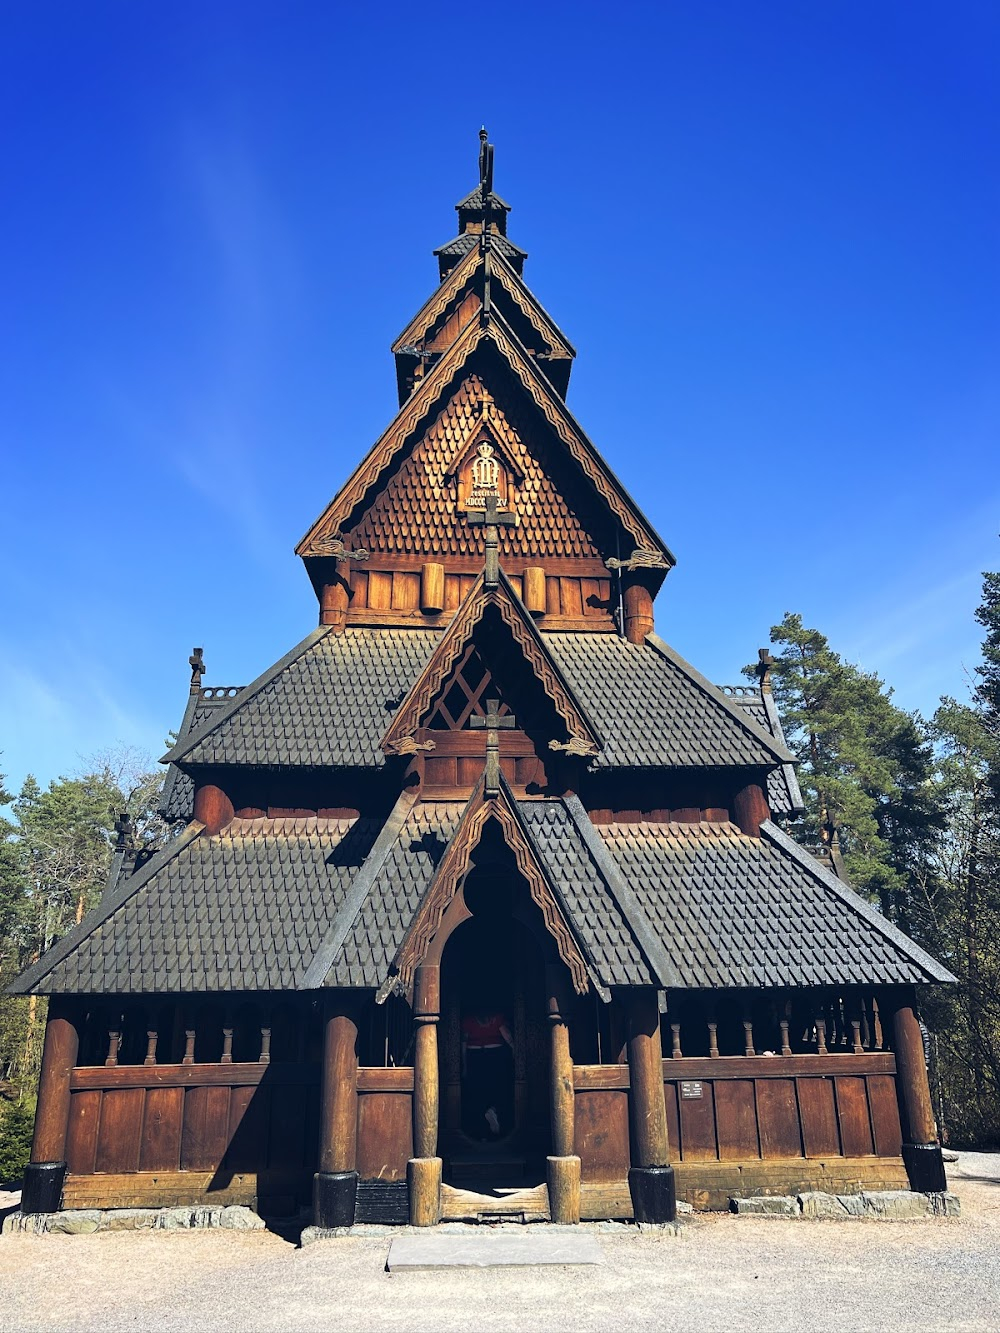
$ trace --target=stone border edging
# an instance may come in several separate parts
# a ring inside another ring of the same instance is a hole
[[[19,1211],[12,1212],[3,1221],[2,1234],[90,1234],[102,1231],[221,1229],[240,1231],[265,1230],[265,1222],[249,1208],[241,1205],[193,1205],[155,1209],[136,1208],[112,1210],[82,1209],[45,1213],[24,1214]]]
[[[862,1218],[884,1220],[911,1220],[932,1217],[958,1217],[962,1208],[958,1197],[950,1192],[936,1193],[922,1193],[910,1191],[864,1191],[852,1194],[840,1195],[811,1191],[792,1196],[755,1196],[746,1198],[730,1197],[730,1211],[739,1215],[776,1216],[816,1219],[835,1219]]]

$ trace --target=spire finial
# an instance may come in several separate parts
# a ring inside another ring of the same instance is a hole
[[[480,184],[484,205],[487,204],[488,197],[493,188],[493,166],[494,146],[488,142],[488,134],[484,126],[479,132],[480,144],[479,162]]]

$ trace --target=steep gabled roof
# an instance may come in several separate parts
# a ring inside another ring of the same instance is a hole
[[[391,350],[397,355],[404,346],[421,342],[431,327],[437,323],[472,281],[481,286],[487,267],[486,255],[476,246],[450,272],[393,343]],[[522,279],[499,252],[490,252],[490,278],[496,280],[543,340],[567,357],[575,357],[575,349]]]
[[[579,925],[573,922],[558,889],[549,876],[518,811],[518,805],[506,780],[501,775],[496,795],[487,795],[484,775],[474,789],[437,868],[435,875],[409,926],[391,967],[396,980],[386,979],[379,996],[384,997],[392,985],[400,985],[408,992],[412,990],[416,969],[420,966],[452,903],[460,891],[486,824],[493,818],[501,824],[506,845],[514,855],[518,869],[527,882],[531,898],[541,912],[546,928],[555,942],[560,958],[569,970],[577,994],[586,993],[594,977],[579,936]]]
[[[440,631],[418,629],[394,630],[349,629],[340,634],[321,626],[196,730],[183,738],[164,756],[164,761],[195,765],[252,765],[264,767],[381,767],[384,762],[379,746],[386,724],[411,687],[440,636]]]
[[[608,511],[636,547],[660,554],[668,567],[675,563],[672,555],[592,445],[569,412],[565,404],[498,313],[487,323],[471,322],[429,372],[343,488],[306,533],[295,552],[303,557],[324,554],[319,543],[347,527],[352,516],[364,503],[371,504],[370,494],[405,447],[411,444],[416,431],[443,398],[472,355],[480,347],[490,346],[499,353]]]
[[[602,743],[601,737],[546,645],[508,579],[501,569],[497,588],[488,588],[481,574],[438,643],[381,741],[384,753],[395,753],[423,722],[472,635],[489,608],[496,608],[565,728],[567,738],[585,753],[596,754]]]
[[[242,691],[244,687],[201,687],[190,692],[174,745],[178,745],[190,735],[204,726],[210,718],[217,717],[223,708]],[[166,776],[158,809],[165,821],[171,824],[186,822],[193,816],[194,785],[190,776],[172,762]]]
[[[637,646],[614,634],[544,633],[545,642],[580,696],[606,741],[594,764],[599,768],[768,767],[793,760],[788,750],[655,635],[648,635],[644,644]]]

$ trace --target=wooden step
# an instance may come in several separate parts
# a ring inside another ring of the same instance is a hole
[[[498,1188],[489,1193],[480,1193],[442,1184],[441,1190],[442,1220],[484,1221],[498,1219],[529,1221],[550,1220],[548,1192],[547,1185],[543,1183],[533,1188],[519,1189]]]

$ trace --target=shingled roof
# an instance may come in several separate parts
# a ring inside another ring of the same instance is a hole
[[[720,691],[784,746],[786,744],[780,720],[772,694],[762,692],[758,687],[742,684],[734,686],[719,686]],[[802,813],[805,808],[793,763],[787,763],[769,773],[767,783],[768,804],[773,815],[796,815]]]
[[[341,635],[321,626],[196,730],[183,738],[163,757],[166,762],[180,760],[189,765],[255,765],[267,767],[382,767],[385,759],[377,743],[437,643],[441,631],[413,629],[350,629]]]
[[[739,988],[905,983],[954,980],[950,973],[894,927],[876,909],[821,866],[769,820],[758,839],[747,836],[731,823],[599,825],[597,831],[635,892],[646,913],[660,931],[684,987],[696,988]]]
[[[605,746],[595,763],[600,768],[722,767],[727,766],[766,767],[793,760],[787,749],[655,635],[649,635],[644,645],[635,645],[613,634],[550,632],[542,636],[604,737]]]
[[[255,765],[271,767],[382,767],[386,761],[378,743],[441,639],[441,630],[350,628],[339,634],[326,627],[317,630],[264,674],[221,707],[196,713],[194,729],[181,737],[164,759],[185,765]],[[604,746],[595,762],[600,769],[790,765],[791,756],[781,743],[653,635],[641,646],[609,633],[542,632],[541,639],[599,731]],[[181,812],[182,791],[175,787],[171,794],[171,812]],[[786,794],[776,813],[789,808]]]

